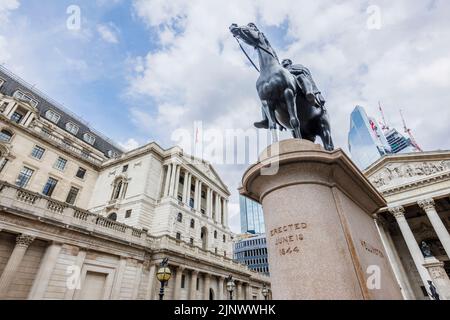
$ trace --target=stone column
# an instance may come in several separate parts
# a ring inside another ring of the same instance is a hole
[[[193,270],[191,274],[190,290],[189,299],[192,300],[197,300],[197,285],[198,273],[200,273],[196,270]]]
[[[225,200],[224,203],[224,221],[221,223],[225,226],[228,227],[228,200]]]
[[[41,261],[40,266],[34,281],[28,297],[29,300],[38,300],[43,299],[49,282],[58,258],[60,252],[62,248],[62,244],[56,243],[51,243],[47,248],[43,257]]]
[[[208,187],[207,186],[206,199],[206,214],[209,218],[210,217],[212,216],[211,211],[211,196],[212,190]]]
[[[201,206],[202,198],[201,196],[203,183],[200,181],[199,180],[198,191],[198,195],[197,202],[198,200],[197,209],[199,211],[201,210]]]
[[[173,195],[177,200],[178,198],[179,182],[180,176],[181,166],[179,165],[178,164],[175,176],[175,180],[174,191]]]
[[[394,208],[390,208],[389,211],[395,218],[397,222],[403,237],[409,250],[418,271],[425,288],[428,288],[428,280],[432,280],[423,265],[424,261],[424,257],[410,228],[408,224],[404,215],[405,211],[403,207],[396,207]]]
[[[172,169],[170,181],[169,192],[169,196],[173,196],[175,187],[175,178],[178,166],[177,164],[173,163],[172,165]]]
[[[156,269],[157,265],[153,263],[150,267],[148,279],[147,289],[146,290],[146,300],[152,300],[153,297],[154,285],[156,277]]]
[[[427,269],[435,286],[436,287],[441,300],[450,300],[450,281],[448,276],[444,268],[444,263],[438,260],[434,257],[429,257],[424,259],[425,261],[423,266]],[[429,285],[425,288],[429,289]]]
[[[218,300],[225,300],[224,297],[224,285],[225,277],[221,276],[219,276],[218,279]]]
[[[188,188],[189,172],[185,171],[184,177],[183,192],[183,197],[182,202],[185,204],[189,203],[188,202]]]
[[[34,237],[22,234],[16,237],[16,244],[12,253],[10,257],[0,278],[0,299],[6,298],[8,291],[8,289],[14,278],[19,268],[28,247],[34,241]]]
[[[380,234],[381,239],[386,251],[386,253],[390,262],[395,276],[400,286],[404,299],[409,300],[414,300],[415,296],[411,287],[409,280],[406,275],[406,271],[404,269],[400,258],[388,230],[387,231],[386,221],[381,217],[377,215],[374,220],[377,228]]]
[[[164,197],[168,196],[169,192],[170,184],[170,176],[172,168],[172,164],[168,164],[167,167],[166,177],[165,180],[165,184],[163,197]]]
[[[180,300],[181,294],[181,284],[184,267],[180,266],[177,269],[176,274],[174,287],[173,300]]]
[[[195,182],[194,198],[193,196],[194,202],[194,210],[197,210],[198,206],[198,201],[199,185],[199,181],[196,177]]]
[[[204,300],[209,300],[210,283],[210,275],[206,273],[205,272],[204,279],[205,279],[204,286]]]
[[[238,300],[242,300],[242,283],[239,281],[235,281],[236,286],[235,293],[235,298],[233,299]]]
[[[425,211],[436,233],[446,252],[448,257],[450,258],[450,235],[438,214],[435,208],[435,204],[433,199],[425,199],[427,200],[418,201],[418,205]]]

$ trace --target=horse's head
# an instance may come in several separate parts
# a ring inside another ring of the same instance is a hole
[[[229,29],[233,35],[234,36],[240,39],[249,45],[256,47],[260,46],[264,44],[264,36],[259,30],[254,23],[249,23],[248,25],[239,27],[237,24],[232,24]]]

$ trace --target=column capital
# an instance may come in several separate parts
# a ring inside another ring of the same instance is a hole
[[[428,199],[420,200],[416,203],[420,206],[419,207],[426,211],[428,210],[435,209],[435,203],[433,199],[431,198]]]
[[[389,213],[391,213],[396,219],[399,218],[404,217],[405,211],[404,207],[400,206],[396,206],[398,207],[393,207],[388,209]]]
[[[35,237],[29,235],[21,234],[16,237],[16,246],[24,247],[26,248],[34,241]]]

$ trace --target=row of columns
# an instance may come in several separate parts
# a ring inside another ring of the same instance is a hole
[[[212,281],[216,278],[218,282],[217,291],[214,291],[215,295],[214,300],[229,300],[228,293],[225,293],[225,283],[227,276],[205,273],[195,269],[190,269],[190,284],[188,290],[188,300],[197,300],[197,282],[202,272],[204,280],[202,298],[204,300],[209,300]],[[182,277],[186,269],[184,266],[171,266],[171,270],[176,270],[172,300],[181,300],[181,289]],[[233,300],[241,300],[250,299],[250,284],[242,281],[234,280],[236,285],[235,291],[233,295]],[[217,288],[215,285],[213,289]]]
[[[194,178],[194,197],[193,195],[194,204],[193,209],[200,212],[202,209],[202,191],[205,185],[206,191],[206,206],[204,214],[216,222],[226,226],[228,225],[228,201],[219,194],[202,182],[202,181],[194,176],[188,171],[184,169],[184,181],[182,193],[182,202],[189,205],[191,197],[191,186]],[[165,180],[165,184],[163,193],[163,197],[172,197],[177,198],[179,193],[179,184],[182,168],[181,164],[173,162],[167,165]]]
[[[429,286],[428,281],[432,281],[430,274],[424,265],[425,261],[423,254],[405,217],[405,209],[401,206],[389,208],[389,212],[394,216],[416,267],[416,268],[424,285],[428,290]],[[435,208],[435,204],[433,199],[426,199],[417,202],[418,206],[424,210],[440,241],[448,257],[450,257],[450,235],[438,214]]]

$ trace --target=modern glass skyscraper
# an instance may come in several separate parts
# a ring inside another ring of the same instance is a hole
[[[391,147],[392,151],[392,153],[406,153],[415,152],[419,151],[412,145],[411,140],[405,137],[401,134],[395,129],[392,129],[386,133],[386,137],[388,142]]]
[[[361,170],[365,169],[382,156],[391,153],[391,148],[387,140],[375,119],[368,117],[363,107],[357,106],[352,113],[350,119],[350,129],[348,137],[348,144],[353,160]]]
[[[264,219],[263,212],[262,208],[260,204],[244,196],[240,196],[240,207],[241,229],[241,233],[264,234],[265,232]]]

